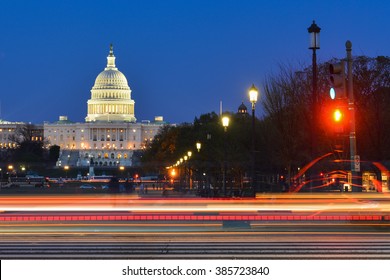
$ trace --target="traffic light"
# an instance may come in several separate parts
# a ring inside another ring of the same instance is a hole
[[[337,108],[337,110],[336,108],[333,112],[333,120],[338,123],[340,123],[343,119],[344,118],[343,114],[341,110]]]
[[[338,98],[336,99],[341,99],[346,98],[346,87],[345,76],[344,65],[344,61],[340,61],[342,62],[331,64],[329,65],[330,77],[331,86],[330,91],[330,97],[333,99]]]
[[[334,106],[331,112],[332,116],[331,117],[332,121],[331,122],[331,126],[334,132],[339,135],[344,133],[349,122],[349,116],[348,109],[345,105],[341,104],[337,104],[339,105]]]

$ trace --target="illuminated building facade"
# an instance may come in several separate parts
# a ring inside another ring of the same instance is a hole
[[[23,123],[16,122],[12,122],[0,120],[0,148],[2,149],[6,149],[15,148],[15,144],[11,139],[15,134],[15,130],[16,132],[18,126],[22,124]]]
[[[11,149],[16,148],[15,136],[20,139],[17,140],[22,141],[23,136],[17,131],[22,129],[27,126],[28,126],[29,131],[28,135],[31,141],[42,141],[44,133],[42,125],[33,125],[21,122],[13,122],[2,120],[0,118],[0,149]]]

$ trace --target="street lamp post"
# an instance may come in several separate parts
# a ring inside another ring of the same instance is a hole
[[[188,151],[187,153],[188,159],[188,185],[190,190],[192,190],[192,172],[190,163],[190,159],[192,155],[192,151]]]
[[[8,181],[11,182],[11,175],[13,174],[14,170],[14,169],[13,165],[8,165],[7,169],[8,167],[8,172],[9,176],[8,177]]]
[[[257,88],[256,88],[253,83],[251,87],[249,90],[249,99],[252,105],[252,145],[251,150],[252,148],[251,155],[251,194],[255,194],[255,179],[254,181],[255,175],[255,105],[257,101],[259,92]]]
[[[68,174],[69,167],[67,164],[65,167],[64,165],[64,169],[66,174],[66,180],[68,176],[67,174]]]
[[[308,30],[310,40],[309,47],[312,51],[312,104],[313,116],[312,120],[311,129],[311,153],[314,159],[316,148],[316,128],[318,117],[317,119],[318,114],[317,97],[317,73],[316,50],[320,48],[320,32],[321,28],[317,26],[314,20]]]
[[[188,188],[188,182],[187,184],[188,180],[187,171],[188,160],[188,156],[186,155],[182,158],[184,158],[184,187],[186,191]]]
[[[119,167],[120,175],[121,179],[125,179],[124,176],[125,167],[122,165],[120,166]]]
[[[199,189],[204,187],[203,177],[200,175],[198,174],[201,174],[202,166],[200,162],[200,160],[199,156],[197,156],[196,165],[198,167],[195,167],[195,178],[198,182],[198,183],[197,187],[199,191]],[[201,147],[201,142],[199,141],[197,141],[195,145],[198,152],[199,153],[200,153]]]
[[[173,184],[174,186],[174,183],[176,175],[177,174],[175,169],[173,167],[170,173],[172,186]]]
[[[227,156],[226,139],[226,135],[225,135],[224,140],[224,158],[223,175],[223,195],[226,196],[226,178],[227,162],[226,160]],[[222,126],[223,124],[225,134],[229,125],[230,120],[228,116],[224,116],[223,118],[222,116]]]

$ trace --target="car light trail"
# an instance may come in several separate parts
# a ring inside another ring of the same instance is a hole
[[[148,199],[125,195],[111,196],[104,195],[84,196],[12,196],[0,197],[0,211],[101,211],[124,211],[141,212],[145,211],[150,212],[154,211],[157,213],[162,211],[187,212],[214,212],[271,211],[346,211],[350,212],[366,210],[385,212],[390,212],[390,196],[386,194],[374,195],[332,195],[328,196],[312,195],[281,195],[265,195],[259,196],[255,199],[164,199],[153,198]]]
[[[254,199],[201,199],[197,198],[189,199],[143,198],[132,195],[73,195],[43,196],[39,195],[9,196],[0,197],[0,222],[48,222],[53,221],[60,222],[83,221],[190,221],[194,222],[225,221],[390,221],[390,194],[273,194],[259,195]]]

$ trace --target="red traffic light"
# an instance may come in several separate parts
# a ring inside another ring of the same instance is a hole
[[[336,122],[340,122],[342,121],[344,117],[342,111],[339,109],[335,109],[333,112],[333,120]]]

